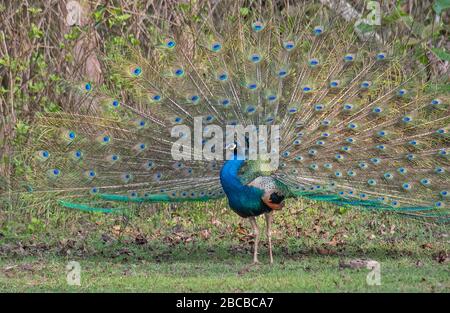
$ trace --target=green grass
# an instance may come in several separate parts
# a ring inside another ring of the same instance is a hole
[[[68,259],[62,257],[36,258],[28,258],[20,261],[2,260],[0,266],[4,268],[13,264],[18,266],[9,270],[7,275],[0,276],[0,291],[17,292],[59,291],[110,292],[268,292],[355,292],[450,292],[450,286],[448,281],[449,271],[443,266],[437,267],[433,261],[426,261],[419,269],[408,257],[396,258],[378,258],[381,265],[381,286],[369,286],[366,282],[366,276],[369,270],[339,269],[339,257],[311,255],[300,259],[287,259],[282,264],[278,261],[274,266],[264,264],[252,267],[248,266],[249,257],[239,256],[224,260],[215,258],[197,259],[193,261],[174,260],[160,263],[131,259],[125,262],[117,262],[99,257],[79,259],[81,267],[81,286],[68,286],[65,269]]]
[[[291,201],[285,210],[275,216],[274,235],[274,265],[267,264],[267,248],[263,235],[260,251],[261,266],[250,266],[252,239],[249,224],[228,210],[223,202],[181,205],[176,208],[166,206],[141,208],[129,219],[118,216],[54,210],[34,211],[24,214],[17,211],[5,211],[0,217],[0,292],[104,291],[123,292],[127,291],[148,292],[319,292],[450,292],[450,272],[448,250],[450,241],[448,225],[436,225],[394,215],[337,209],[310,202]],[[372,259],[381,264],[381,286],[369,286],[365,281],[370,270],[364,268],[342,268],[339,263],[357,259]],[[78,261],[81,266],[81,286],[69,286],[66,281],[66,266],[69,261]],[[261,233],[264,233],[261,219]]]

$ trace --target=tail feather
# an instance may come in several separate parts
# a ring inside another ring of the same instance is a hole
[[[411,50],[400,54],[396,48],[400,38],[382,39],[373,31],[361,36],[350,22],[318,3],[279,10],[270,4],[253,7],[249,14],[242,15],[239,1],[229,6],[227,17],[218,16],[213,8],[202,13],[205,21],[190,23],[188,13],[180,10],[181,26],[156,30],[153,49],[146,54],[136,48],[113,52],[104,59],[113,79],[103,87],[85,81],[76,85],[77,101],[65,112],[47,113],[38,117],[31,144],[19,152],[28,159],[31,170],[27,177],[27,185],[36,193],[54,193],[64,206],[88,210],[93,207],[88,204],[115,201],[145,202],[207,200],[224,196],[218,176],[223,160],[172,160],[173,143],[180,138],[170,136],[174,126],[184,124],[193,129],[194,117],[203,116],[203,125],[281,125],[280,167],[270,174],[290,190],[290,195],[340,204],[413,213],[423,212],[427,216],[448,214],[449,170],[449,127],[450,121],[449,94],[435,91],[423,75],[429,65],[417,68]],[[248,165],[247,170],[257,175],[260,169]],[[80,205],[72,199],[82,199],[86,202]],[[204,145],[212,138],[205,138]]]

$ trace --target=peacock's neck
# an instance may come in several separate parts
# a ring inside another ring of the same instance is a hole
[[[226,161],[223,166],[220,173],[220,179],[222,187],[227,195],[228,197],[232,193],[238,191],[243,188],[243,185],[239,178],[238,173],[245,161],[243,160],[239,160],[235,158],[231,160]]]

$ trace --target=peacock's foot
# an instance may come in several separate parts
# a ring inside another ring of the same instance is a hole
[[[252,266],[253,265],[259,265],[262,263],[258,261],[260,260],[253,260]]]

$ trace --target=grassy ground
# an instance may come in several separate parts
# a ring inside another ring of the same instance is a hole
[[[226,292],[259,291],[306,291],[343,292],[347,291],[378,292],[384,291],[450,292],[449,225],[435,225],[394,215],[338,209],[299,201],[287,203],[288,208],[276,216],[274,228],[275,265],[267,265],[267,249],[264,238],[260,252],[262,265],[250,266],[252,237],[248,223],[231,213],[222,202],[205,205],[186,205],[175,208],[166,206],[143,208],[130,217],[53,210],[45,213],[32,210],[25,215],[8,210],[0,215],[0,291],[79,291],[90,292],[94,291],[187,292],[193,291]],[[357,266],[370,259],[380,263],[381,285],[368,286],[366,277],[370,271],[364,266]],[[81,286],[69,286],[66,281],[68,261],[78,261],[81,267]]]

